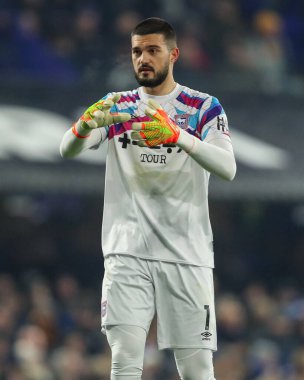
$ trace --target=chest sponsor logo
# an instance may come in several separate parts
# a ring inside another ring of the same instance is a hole
[[[187,114],[179,114],[181,115],[176,115],[174,116],[175,122],[179,127],[185,130],[187,129],[188,125],[189,115]]]
[[[157,164],[166,164],[167,159],[167,155],[163,153],[170,154],[174,152],[178,153],[182,152],[182,149],[177,147],[175,144],[164,144],[154,147],[150,147],[151,153],[147,152],[146,150],[140,154],[140,162],[146,163]],[[123,149],[127,149],[130,145],[138,146],[137,141],[131,139],[127,133],[125,133],[119,137],[118,141]],[[158,152],[163,154],[153,154],[153,151]]]
[[[140,161],[142,162],[155,163],[166,164],[166,162],[167,156],[162,154],[161,155],[149,154],[142,153],[140,156]]]

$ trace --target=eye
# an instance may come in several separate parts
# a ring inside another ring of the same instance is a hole
[[[134,49],[132,52],[133,55],[136,56],[140,56],[141,52],[139,49]]]

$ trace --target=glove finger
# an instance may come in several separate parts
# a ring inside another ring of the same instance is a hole
[[[135,139],[133,140],[137,141],[137,145],[140,147],[152,147],[156,146],[160,144],[160,141],[158,139],[148,140],[150,139],[146,139],[140,138],[142,139]],[[137,132],[132,132],[135,133]],[[139,132],[142,133],[144,132]],[[131,136],[132,138],[132,133]]]
[[[149,107],[155,110],[159,110],[163,108],[162,107],[158,102],[153,99],[149,99],[148,101],[148,105],[151,106]]]
[[[106,99],[100,107],[97,108],[101,110],[104,112],[105,112],[109,111],[114,104],[111,98],[107,98],[109,99]]]
[[[98,127],[98,123],[93,119],[85,121],[85,123],[90,129],[94,129]]]
[[[151,122],[136,122],[132,123],[132,130],[139,130],[152,131],[159,130],[160,127],[159,122],[153,121]]]
[[[102,100],[100,101],[99,101],[95,103],[87,109],[86,113],[89,113],[91,117],[92,116],[94,112],[98,110],[102,110],[103,109],[104,101]]]
[[[131,134],[131,138],[134,140],[139,141],[137,140],[142,140],[143,138],[140,132],[136,131],[132,131]]]
[[[139,131],[141,132],[137,132],[139,136],[139,140],[146,140],[147,137],[146,134],[148,132],[144,131]]]
[[[145,110],[145,114],[149,117],[153,119],[154,119],[154,117],[157,112],[156,110],[150,107],[147,107]]]
[[[131,119],[131,115],[127,113],[114,113],[112,114],[111,112],[111,114],[113,121],[114,125],[116,123],[122,123],[130,120]]]
[[[145,140],[139,140],[137,143],[138,146],[143,147],[147,147],[148,146]]]
[[[96,121],[97,126],[102,126],[104,124],[105,116],[104,112],[100,110],[98,110],[94,112],[92,116],[94,117],[92,119],[95,123]]]
[[[99,119],[104,118],[104,112],[102,110],[96,109],[98,110],[94,111],[92,115],[94,119]]]
[[[117,103],[121,97],[122,96],[118,93],[115,93],[112,97],[113,104]]]
[[[144,130],[146,128],[146,124],[148,123],[142,122],[136,122],[132,123],[132,129],[133,131],[137,131]]]
[[[104,102],[104,106],[108,106],[112,107],[114,104],[118,102],[121,97],[122,96],[118,93],[114,93],[113,95],[107,98]]]

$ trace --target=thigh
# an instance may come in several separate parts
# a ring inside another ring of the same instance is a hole
[[[102,327],[109,325],[131,325],[141,327],[148,331],[155,312],[154,289],[145,260],[138,259],[134,257],[123,255],[110,255],[105,260],[105,271],[102,288],[101,312],[102,322]]]
[[[168,348],[204,348],[216,351],[217,347],[217,340],[214,299],[213,272],[211,268],[200,267],[171,263],[160,263],[156,270],[154,280],[155,284],[157,319],[159,349]]]

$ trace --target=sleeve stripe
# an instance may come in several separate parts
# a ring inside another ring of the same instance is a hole
[[[197,131],[201,134],[201,132],[203,128],[204,125],[217,116],[221,115],[223,113],[223,109],[221,105],[219,104],[217,104],[211,109],[205,112],[198,127]]]
[[[197,108],[195,109],[200,109],[207,98],[205,99],[203,99],[199,97],[192,97],[183,91],[182,91],[177,98],[177,102],[178,101],[187,106]]]

